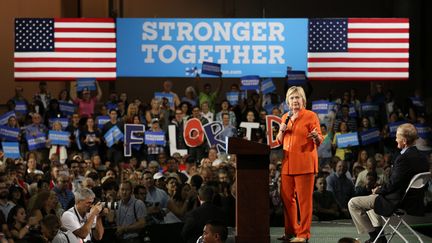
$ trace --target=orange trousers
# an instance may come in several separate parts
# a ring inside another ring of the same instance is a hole
[[[314,180],[314,174],[291,175],[281,175],[281,196],[284,206],[284,217],[285,235],[294,235],[297,237],[310,239],[310,231],[312,220],[313,205],[312,204],[313,200]]]

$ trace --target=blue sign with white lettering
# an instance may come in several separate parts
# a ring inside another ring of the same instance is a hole
[[[351,146],[357,146],[359,145],[358,134],[355,132],[351,133],[348,133],[336,135],[336,139],[338,148],[345,148]]]
[[[168,100],[170,107],[174,108],[174,95],[169,93],[159,92],[155,92],[155,95],[154,95],[156,99],[158,99],[161,103],[163,98],[169,99]]]
[[[260,77],[256,75],[248,75],[250,76],[245,76],[241,77],[241,84],[242,84],[240,88],[242,90],[255,90],[259,89],[259,85]]]
[[[312,111],[313,111],[318,114],[322,114],[327,115],[329,112],[329,104],[330,102],[326,100],[319,100],[317,101],[312,101]]]
[[[76,107],[77,106],[73,104],[68,102],[63,101],[59,101],[59,106],[60,110],[65,116],[69,116],[73,114],[75,111]]]
[[[256,74],[262,77],[286,77],[286,67],[290,66],[297,70],[306,70],[307,56],[308,19],[228,19],[220,18],[216,19],[154,18],[118,18],[116,23],[117,31],[117,76],[122,77],[190,77],[193,67],[200,67],[203,62],[217,63],[222,65],[222,72],[224,77],[239,77],[249,74]]]
[[[276,87],[275,87],[273,82],[271,78],[267,78],[269,79],[264,79],[261,84],[261,90],[264,95],[275,91],[276,89]]]
[[[22,114],[26,114],[27,112],[27,104],[23,101],[15,101],[15,112]]]
[[[61,124],[62,130],[65,130],[67,126],[68,128],[69,122],[70,121],[66,118],[53,118],[49,119],[49,127],[52,128],[54,123],[55,122],[59,122]]]
[[[106,143],[108,147],[112,147],[116,142],[121,141],[123,140],[123,136],[124,136],[120,129],[115,125],[116,126],[114,126],[106,132],[104,136]]]
[[[11,158],[16,159],[21,157],[20,154],[19,147],[19,143],[17,142],[2,142],[2,146],[4,154],[4,157],[9,158]]]
[[[13,116],[14,117],[16,117],[15,111],[10,111],[8,112],[7,112],[0,116],[0,125],[4,125],[8,123],[9,118]]]
[[[226,94],[226,98],[230,104],[230,105],[234,106],[238,104],[239,98],[239,92],[227,92]]]
[[[379,111],[379,106],[373,103],[369,102],[364,102],[366,103],[361,103],[361,111],[363,116],[372,116],[376,115]]]
[[[39,133],[34,136],[27,134],[26,137],[28,145],[28,148],[30,151],[39,149],[44,148],[46,148],[46,138],[44,133]]]
[[[427,126],[426,125],[417,123],[418,124],[414,124],[415,127],[417,131],[419,137],[425,139],[429,138],[431,135],[431,127]]]
[[[54,145],[58,145],[69,146],[70,142],[70,133],[68,132],[58,131],[50,130],[48,134],[48,138],[52,141],[49,142]]]
[[[388,123],[388,125],[391,138],[392,137],[396,137],[396,132],[398,127],[403,124],[407,122],[403,121],[396,121],[398,122]]]
[[[159,132],[146,131],[144,134],[144,143],[147,145],[153,144],[157,145],[161,145],[164,146],[165,144],[165,134],[163,131]]]
[[[379,142],[381,139],[379,130],[376,128],[372,128],[359,134],[361,139],[361,144],[363,145],[367,145]]]
[[[288,70],[287,73],[287,81],[289,85],[302,85],[306,83],[306,76],[305,71],[294,71]]]
[[[4,139],[6,141],[17,142],[20,130],[19,128],[14,128],[7,126],[0,126],[0,138]]]
[[[215,76],[220,76],[221,69],[221,65],[216,63],[204,62],[203,61],[201,73],[204,74]]]
[[[81,78],[77,79],[77,91],[84,91],[82,90],[87,89],[91,91],[96,90],[96,83],[95,85],[96,79],[94,78]]]
[[[106,123],[110,121],[110,117],[108,116],[97,116],[96,118],[96,122],[99,129],[102,129]]]

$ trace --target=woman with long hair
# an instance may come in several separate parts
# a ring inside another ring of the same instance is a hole
[[[27,221],[27,217],[26,213],[25,208],[19,205],[16,205],[10,210],[7,221],[9,231],[15,243],[23,242],[27,242],[27,240],[30,236],[30,229],[35,226],[39,224],[35,217],[30,217]]]
[[[82,144],[83,158],[85,160],[89,160],[93,155],[98,154],[100,142],[101,142],[100,137],[100,133],[95,124],[94,119],[93,117],[88,117],[85,125],[83,130],[80,134],[81,144]]]

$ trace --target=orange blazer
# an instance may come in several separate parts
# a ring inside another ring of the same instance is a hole
[[[283,145],[284,157],[282,163],[282,169],[281,173],[287,175],[291,175],[315,173],[318,173],[318,160],[317,147],[319,146],[314,143],[312,138],[307,138],[308,134],[315,128],[321,138],[322,138],[319,119],[315,113],[305,109],[301,109],[297,118],[293,123],[290,119],[284,134],[282,143]],[[288,114],[288,112],[282,116],[282,122],[286,121]]]

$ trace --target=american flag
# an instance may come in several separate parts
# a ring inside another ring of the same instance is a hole
[[[116,43],[115,24],[114,19],[108,18],[20,18],[15,20],[15,41],[14,64],[14,74],[15,80],[74,80],[78,78],[95,78],[99,80],[114,80],[116,77]]]
[[[406,80],[409,76],[409,20],[402,18],[347,18],[343,19],[309,19],[308,78],[312,80]]]

